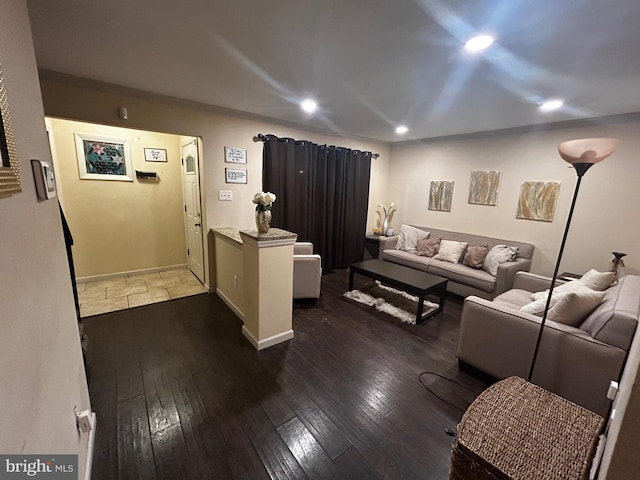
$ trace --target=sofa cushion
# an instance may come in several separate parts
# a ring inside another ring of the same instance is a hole
[[[587,318],[579,327],[587,332],[595,339],[628,351],[634,336],[640,314],[640,276],[624,276],[614,285],[605,291],[605,299]]]
[[[487,255],[489,250],[488,245],[484,244],[485,245],[470,245],[467,249],[464,256],[462,264],[477,269],[482,268],[485,259]]]
[[[580,325],[591,311],[595,309],[604,299],[605,293],[592,290],[589,292],[574,292],[560,293],[557,302],[549,309],[547,318],[556,322],[574,326]]]
[[[504,245],[497,245],[489,251],[486,257],[482,268],[487,272],[495,277],[496,276],[499,265],[515,259],[518,255],[518,247],[511,247]]]
[[[420,270],[427,271],[429,264],[433,261],[431,258],[419,256],[415,254],[399,250],[389,249],[382,252],[381,259]]]
[[[404,224],[400,227],[400,233],[398,236],[398,241],[396,245],[396,249],[405,251],[411,253],[416,253],[416,247],[418,241],[429,236],[429,232]]]
[[[526,290],[518,289],[510,289],[494,298],[492,302],[505,306],[516,309],[520,309],[527,304],[531,302],[530,298],[531,292]]]
[[[614,280],[615,276],[613,272],[600,272],[594,269],[591,269],[580,278],[580,281],[590,288],[594,290],[601,291],[605,290],[610,287]]]
[[[461,242],[449,240],[441,240],[439,249],[437,254],[433,258],[435,259],[457,264],[461,259],[466,248],[468,244],[465,242]]]
[[[429,265],[428,272],[437,275],[445,277],[454,282],[466,285],[488,292],[492,292],[495,288],[496,279],[485,271],[470,268],[461,264],[456,264],[444,261],[438,260],[434,258]]]
[[[417,246],[417,255],[421,256],[432,257],[438,253],[440,245],[441,239],[439,238],[425,238],[418,241]]]

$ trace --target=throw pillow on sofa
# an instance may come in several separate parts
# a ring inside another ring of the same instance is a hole
[[[485,245],[472,245],[468,247],[464,256],[462,264],[477,269],[481,269],[483,265],[489,250],[488,245],[484,244]]]
[[[417,243],[420,240],[429,237],[429,232],[408,225],[402,224],[395,249],[405,251],[409,253],[416,253]]]
[[[605,290],[610,287],[614,280],[614,272],[600,272],[594,269],[591,269],[580,278],[580,281],[590,288],[597,291],[601,291]]]
[[[448,240],[441,240],[439,250],[437,254],[432,258],[439,260],[447,261],[448,262],[458,264],[468,244],[467,242],[460,242]]]
[[[559,285],[554,288],[554,294],[567,293],[589,293],[595,291],[586,285],[580,280],[573,280],[566,283]],[[549,289],[541,292],[536,292],[531,295],[531,300],[536,301],[542,299],[546,299],[548,295]]]
[[[519,251],[518,247],[511,247],[504,245],[495,245],[489,252],[486,257],[482,268],[494,277],[496,276],[499,265],[516,259]]]
[[[417,255],[421,256],[432,257],[438,253],[441,241],[440,238],[435,237],[433,238],[426,238],[418,241],[416,251],[417,249]]]
[[[600,292],[592,290],[589,292],[570,292],[562,294],[557,302],[549,311],[547,317],[551,320],[576,327],[580,325],[584,320],[603,300],[605,296],[605,292]]]
[[[547,291],[547,296],[544,296],[544,298],[540,298],[529,303],[520,308],[522,312],[539,316],[542,316],[546,305],[548,293]],[[561,293],[557,293],[554,289],[550,303],[550,309],[554,306],[562,296],[567,294]]]

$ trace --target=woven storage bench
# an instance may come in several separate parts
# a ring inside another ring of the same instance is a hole
[[[556,480],[587,479],[604,419],[592,412],[518,377],[510,377],[493,385],[476,398],[462,417],[452,451],[450,480],[472,479],[489,479]]]

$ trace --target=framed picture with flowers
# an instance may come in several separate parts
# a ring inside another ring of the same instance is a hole
[[[80,179],[98,180],[133,181],[133,171],[131,165],[131,156],[129,140],[103,136],[74,133]]]

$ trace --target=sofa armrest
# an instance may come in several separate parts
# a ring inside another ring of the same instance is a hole
[[[379,242],[379,253],[378,258],[382,258],[382,254],[381,256],[382,251],[390,249],[395,249],[395,245],[397,244],[397,235],[396,235],[388,237],[382,238],[381,238]]]
[[[516,260],[500,264],[497,271],[496,280],[495,295],[498,295],[512,288],[515,280],[516,273],[520,271],[528,271],[531,266],[531,259],[521,258],[516,259]]]
[[[321,280],[322,271],[321,266],[321,257],[317,254],[309,255],[295,255],[293,265],[293,299],[302,299],[319,298],[320,294]]]
[[[619,379],[626,355],[624,350],[595,340],[582,330],[548,320],[542,338],[532,381],[536,384],[602,415],[606,415],[609,404],[606,395],[610,381]],[[542,318],[474,296],[468,296],[463,306],[456,356],[461,360],[500,380],[513,375],[527,378]]]

